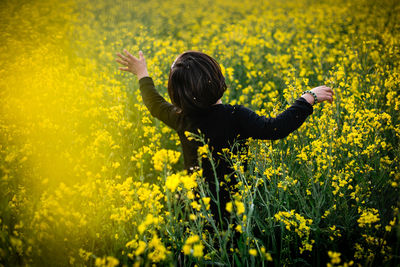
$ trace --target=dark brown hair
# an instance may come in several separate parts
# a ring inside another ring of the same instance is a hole
[[[174,105],[179,108],[178,111],[188,115],[199,115],[205,112],[222,97],[227,88],[224,77],[222,74],[221,69],[216,60],[204,53],[196,51],[186,51],[179,56],[174,62],[171,67],[168,84],[168,92],[171,100]]]

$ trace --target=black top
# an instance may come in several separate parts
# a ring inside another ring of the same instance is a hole
[[[276,140],[284,138],[302,125],[306,118],[313,113],[313,106],[300,96],[291,106],[275,118],[267,118],[264,116],[260,116],[251,110],[241,105],[219,104],[211,106],[208,112],[198,116],[187,116],[181,113],[177,113],[176,107],[168,102],[156,91],[152,78],[148,77],[144,77],[139,80],[140,89],[144,103],[152,115],[162,121],[167,125],[177,131],[182,145],[185,169],[190,172],[191,167],[198,166],[197,154],[198,142],[188,140],[183,132],[188,131],[198,134],[198,128],[208,141],[214,158],[217,163],[217,177],[220,182],[224,176],[232,171],[227,162],[222,159],[223,158],[216,153],[221,152],[222,148],[230,148],[236,139],[239,143],[241,148],[248,149],[244,142],[247,138]],[[207,160],[203,159],[202,162],[203,174],[210,186],[211,192],[216,189],[214,184],[215,178],[211,166]],[[225,195],[224,200],[220,199],[222,209],[225,210],[224,202],[229,201]]]

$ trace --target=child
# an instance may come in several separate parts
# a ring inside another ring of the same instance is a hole
[[[275,118],[266,118],[241,105],[235,105],[223,104],[221,99],[227,87],[219,65],[213,58],[201,52],[193,51],[184,52],[176,58],[170,69],[168,85],[168,91],[172,104],[168,103],[155,89],[153,81],[149,76],[143,53],[139,51],[139,58],[135,57],[125,50],[125,55],[117,53],[120,58],[115,60],[126,67],[119,67],[120,70],[131,72],[138,76],[143,102],[153,116],[159,119],[172,128],[177,131],[182,145],[185,169],[190,172],[198,165],[197,150],[199,143],[194,141],[189,141],[185,135],[185,131],[197,133],[198,128],[206,139],[212,152],[213,158],[216,163],[216,175],[219,183],[223,180],[225,175],[232,173],[230,166],[218,153],[224,148],[231,148],[234,142],[238,141],[240,145],[239,149],[247,149],[245,140],[250,137],[257,139],[269,139],[274,140],[283,138],[301,126],[304,121],[313,111],[313,105],[318,102],[328,101],[332,104],[333,92],[331,88],[324,86],[320,86],[305,92],[287,109]],[[225,209],[226,203],[230,201],[228,190],[234,183],[233,178],[224,188],[220,188],[219,202],[221,217],[218,216],[218,203],[211,202],[211,211],[215,218],[220,221],[228,215]],[[203,174],[209,186],[211,193],[216,197],[217,187],[213,169],[208,159],[202,159]]]

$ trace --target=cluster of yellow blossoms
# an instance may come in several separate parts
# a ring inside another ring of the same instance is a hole
[[[312,246],[316,240],[309,240],[310,232],[310,226],[312,223],[312,219],[306,219],[302,216],[293,210],[289,211],[290,212],[281,211],[275,214],[274,217],[276,220],[282,222],[287,230],[294,230],[302,241],[301,242],[302,246],[298,248],[301,254],[306,250],[308,251],[312,251]]]

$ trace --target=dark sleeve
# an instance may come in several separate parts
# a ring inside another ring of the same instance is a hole
[[[255,139],[264,139],[275,140],[284,138],[300,127],[309,115],[313,113],[313,108],[311,104],[306,101],[303,97],[300,97],[287,109],[275,118],[268,118],[264,116],[259,116],[253,111],[243,106],[239,105],[235,105],[236,114],[239,125],[239,130],[242,136],[246,138],[251,137]]]
[[[142,77],[139,81],[142,98],[144,103],[152,115],[162,121],[167,125],[176,130],[177,128],[179,114],[177,114],[175,106],[165,100],[156,90],[152,78],[148,77]]]

